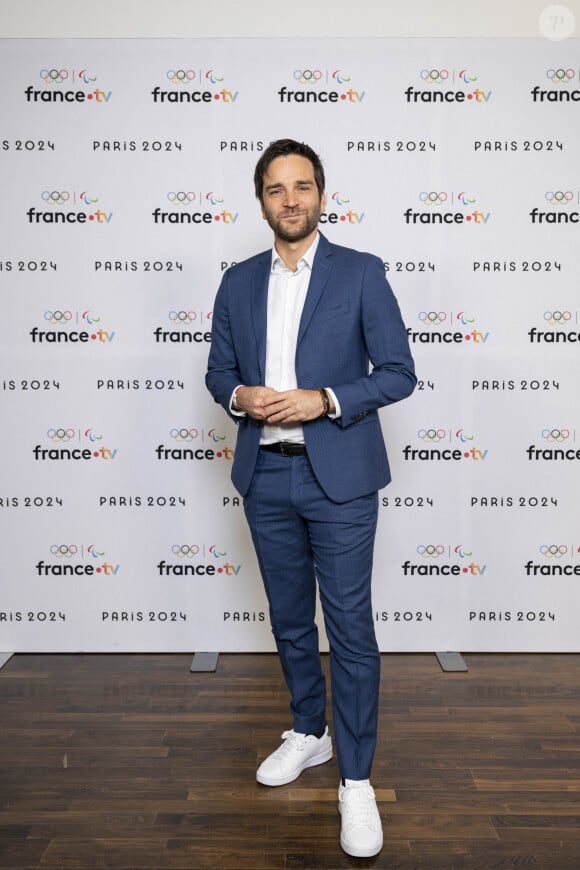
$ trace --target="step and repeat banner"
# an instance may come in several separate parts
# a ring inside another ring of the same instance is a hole
[[[3,202],[0,238],[0,410],[0,649],[8,651],[272,651],[267,608],[239,497],[229,482],[236,429],[203,387],[215,294],[225,268],[272,245],[252,191],[254,163],[272,139],[287,136],[305,140],[321,154],[326,168],[328,203],[320,228],[332,241],[378,254],[401,305],[420,379],[413,398],[381,412],[394,481],[381,494],[374,577],[374,611],[381,650],[576,651],[580,650],[580,458],[579,361],[580,183],[580,57],[577,40],[174,40],[7,40],[2,43],[0,162]]]

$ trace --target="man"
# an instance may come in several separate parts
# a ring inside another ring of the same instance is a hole
[[[256,780],[272,787],[295,780],[304,769],[326,762],[333,756],[325,712],[326,692],[315,620],[316,580],[318,584],[330,650],[333,722],[340,771],[339,808],[342,817],[341,846],[350,856],[372,857],[382,848],[382,828],[369,778],[376,740],[380,662],[371,608],[371,574],[379,489],[389,482],[390,475],[377,409],[409,396],[417,383],[403,322],[379,258],[330,244],[316,229],[326,204],[324,174],[319,157],[309,146],[287,138],[271,143],[257,163],[254,181],[263,216],[274,233],[274,248],[238,264],[225,273],[214,305],[212,341],[206,383],[213,396],[239,426],[231,479],[242,496],[270,608],[271,625],[291,699],[293,729],[283,732],[283,744],[260,765]]]

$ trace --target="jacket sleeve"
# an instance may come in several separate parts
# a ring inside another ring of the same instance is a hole
[[[230,326],[230,315],[228,301],[228,271],[223,276],[215,301],[212,316],[212,339],[205,382],[208,389],[215,401],[221,405],[235,423],[239,423],[240,417],[232,414],[230,408],[230,401],[233,390],[241,384],[239,365],[234,345],[232,333]]]
[[[397,301],[384,273],[384,267],[379,258],[369,255],[368,263],[363,273],[360,302],[360,314],[363,334],[372,368],[368,375],[348,383],[330,384],[338,399],[341,409],[341,417],[336,419],[337,424],[344,427],[356,422],[370,412],[408,397],[413,391],[417,381],[406,330]]]

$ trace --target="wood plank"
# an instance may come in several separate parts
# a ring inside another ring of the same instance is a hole
[[[340,850],[336,759],[305,772],[298,781],[272,790],[255,782],[255,767],[279,742],[281,732],[290,726],[287,696],[276,655],[222,655],[215,674],[189,674],[190,655],[124,655],[14,655],[0,674],[0,870],[23,868],[146,870],[241,870],[375,868],[403,870],[462,870],[532,866],[549,870],[577,870],[580,865],[580,687],[580,655],[469,655],[467,674],[443,674],[433,655],[383,655],[378,744],[373,775],[386,841],[379,858],[353,861]]]

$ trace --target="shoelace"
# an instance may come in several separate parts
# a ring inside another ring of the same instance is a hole
[[[289,754],[295,749],[302,751],[305,746],[304,739],[304,735],[298,734],[292,730],[290,730],[282,733],[283,744],[275,751],[274,756],[280,759]]]
[[[374,793],[372,787],[366,785],[364,786],[346,786],[343,791],[340,798],[343,809],[346,809],[347,814],[346,823],[349,828],[358,827],[366,827],[374,829],[373,822],[374,817],[373,804]]]

